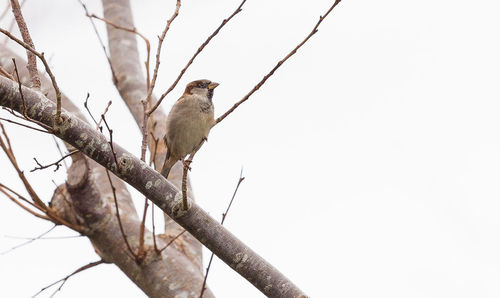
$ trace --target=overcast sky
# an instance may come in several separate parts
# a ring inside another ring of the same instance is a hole
[[[196,156],[191,175],[198,203],[216,218],[225,210],[243,166],[244,181],[225,223],[226,227],[313,297],[500,297],[500,137],[500,40],[499,1],[457,1],[344,0],[322,24],[318,33],[247,102],[211,132],[209,141]],[[162,106],[167,111],[189,81],[205,78],[221,83],[213,96],[217,114],[221,114],[250,90],[285,54],[304,38],[333,1],[248,0],[243,9],[206,48]],[[110,99],[114,101],[108,117],[114,131],[114,141],[139,156],[141,135],[113,86],[108,65],[88,20],[76,0],[28,0],[23,10],[37,48],[46,53],[62,90],[81,108],[87,92],[91,92],[90,107],[98,115]],[[26,298],[85,264],[99,259],[86,238],[55,240],[39,240],[0,257],[1,296]],[[157,94],[165,90],[205,38],[235,9],[239,1],[194,1],[183,1],[181,11],[165,40]],[[146,296],[113,265],[101,265],[71,278],[56,297],[142,297]],[[52,226],[27,214],[3,196],[0,200],[0,252],[23,242],[9,237],[35,237]],[[27,172],[35,166],[33,157],[48,163],[59,158],[52,138],[5,123],[22,168]],[[175,1],[132,1],[137,28],[154,42],[175,7]],[[257,290],[218,259],[211,269],[208,284],[217,297],[263,297]],[[45,201],[49,200],[56,184],[64,183],[65,173],[48,170],[28,175]],[[19,191],[23,189],[5,156],[0,154],[0,181]],[[102,16],[100,1],[85,1],[92,12]],[[76,235],[68,229],[60,226],[47,236]],[[141,211],[142,197],[132,190]],[[23,53],[12,41],[9,45]],[[105,38],[104,26],[98,25]],[[0,111],[1,118],[9,115]]]

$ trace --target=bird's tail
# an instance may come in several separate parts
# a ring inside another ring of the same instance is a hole
[[[168,179],[168,176],[171,169],[175,164],[178,161],[172,158],[167,158],[164,163],[161,171],[161,175]]]

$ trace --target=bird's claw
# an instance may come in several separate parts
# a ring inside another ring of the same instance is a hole
[[[182,160],[182,161],[184,168],[190,171],[191,171],[191,169],[190,165],[192,161],[193,160]]]

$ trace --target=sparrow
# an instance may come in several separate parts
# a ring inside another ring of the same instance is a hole
[[[167,179],[170,171],[177,161],[181,160],[185,163],[184,158],[189,154],[190,156],[188,160],[190,162],[195,154],[200,148],[204,141],[206,141],[210,130],[215,123],[214,114],[214,108],[212,100],[214,89],[220,84],[203,79],[192,82],[187,85],[183,95],[175,103],[167,116],[166,133],[164,140],[168,149],[165,161],[162,168],[161,173]]]

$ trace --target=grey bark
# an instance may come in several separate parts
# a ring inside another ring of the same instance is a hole
[[[53,120],[55,112],[55,104],[49,100],[42,94],[24,87],[23,92],[28,115],[32,118],[54,128],[54,134],[58,137],[69,143],[89,157],[114,173],[121,179],[138,190],[189,232],[222,260],[266,295],[270,297],[305,297],[304,293],[276,269],[240,241],[191,200],[190,207],[186,212],[182,210],[182,195],[176,187],[153,169],[116,144],[114,145],[116,157],[118,164],[116,164],[114,155],[104,135],[67,111],[63,111],[61,124],[56,124]],[[0,105],[22,112],[23,103],[16,83],[4,77],[0,77]]]

